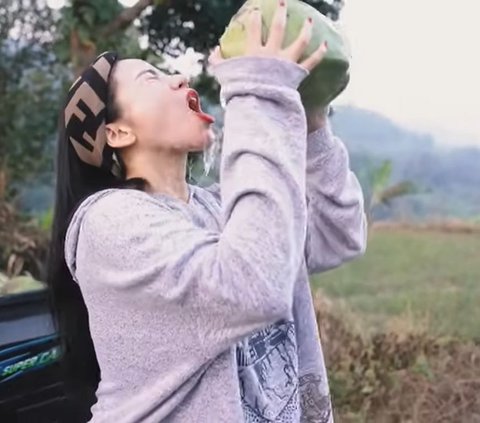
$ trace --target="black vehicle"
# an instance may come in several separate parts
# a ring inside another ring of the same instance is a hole
[[[66,414],[68,406],[60,376],[60,368],[61,350],[59,337],[55,330],[53,319],[49,309],[46,289],[22,293],[0,296],[0,423],[51,423],[68,421]]]

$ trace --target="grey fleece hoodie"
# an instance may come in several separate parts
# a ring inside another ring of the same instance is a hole
[[[357,256],[364,251],[366,234],[361,188],[349,168],[348,155],[342,143],[332,136],[329,125],[307,137],[305,113],[296,88],[308,73],[295,64],[268,58],[238,58],[225,61],[214,70],[227,103],[220,177],[220,183],[207,189],[191,186],[188,204],[165,195],[128,190],[110,190],[99,192],[84,201],[72,219],[66,238],[66,259],[70,270],[81,289],[89,312],[91,332],[101,370],[101,379],[91,421],[96,423],[173,422],[223,423],[252,422],[332,422],[332,416],[327,379],[307,275],[329,269]]]

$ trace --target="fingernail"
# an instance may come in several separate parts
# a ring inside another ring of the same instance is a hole
[[[280,3],[279,3],[281,7],[285,7],[286,5],[285,1],[284,0],[280,0]]]
[[[313,21],[312,17],[308,17],[307,20],[311,25],[313,22]]]
[[[324,41],[324,46],[326,50],[328,47],[328,42],[326,41]]]

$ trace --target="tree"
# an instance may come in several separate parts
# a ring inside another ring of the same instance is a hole
[[[377,207],[382,205],[384,206],[391,207],[392,200],[406,195],[416,193],[416,186],[411,181],[402,181],[389,186],[392,172],[392,163],[390,160],[386,160],[377,168],[373,169],[370,176],[370,190],[367,205],[368,203],[367,214],[369,222],[372,221],[373,213]]]
[[[139,0],[131,8],[124,8],[115,0],[71,0],[71,4],[62,9],[61,42],[63,58],[71,63],[75,74],[79,74],[83,68],[91,62],[98,53],[110,48],[119,49],[139,57],[143,53],[131,41],[137,35],[147,35],[149,50],[160,57],[164,55],[179,56],[189,47],[204,54],[215,45],[229,21],[245,0],[184,0],[180,1],[164,0]],[[340,11],[343,6],[343,0],[307,0],[306,2],[334,20],[338,19]]]
[[[125,30],[138,13],[137,8],[123,9],[116,0],[103,0],[98,2],[83,0],[73,0],[72,4],[58,12],[52,11],[43,0],[0,0],[0,198],[14,199],[22,186],[33,180],[37,181],[43,175],[51,175],[53,166],[53,150],[58,114],[65,91],[74,77],[98,51],[112,43],[115,35],[116,42],[121,44],[123,52],[137,54],[139,38]],[[144,0],[137,3],[144,9],[149,2]]]
[[[147,34],[149,38],[149,45],[153,52],[160,55],[165,53],[175,56],[182,54],[188,46],[199,52],[205,53],[215,46],[231,18],[246,0],[185,0],[183,1],[171,1],[158,5],[142,19],[142,33]],[[337,20],[344,3],[344,0],[305,0],[309,4],[333,20]]]
[[[162,4],[162,0],[140,0],[133,6],[129,8],[123,8],[117,0],[71,0],[71,3],[61,10],[61,23],[60,32],[61,36],[58,45],[61,58],[72,66],[74,74],[78,76],[85,67],[102,51],[113,48],[121,53],[137,56],[141,53],[138,47],[138,34],[132,24],[149,5]]]
[[[62,79],[63,73],[51,51],[53,39],[51,35],[54,30],[54,20],[51,12],[42,1],[34,2],[23,0],[12,2],[8,0],[0,0],[0,40],[0,198],[14,196],[18,185],[47,170],[51,164],[51,153],[47,149],[52,145],[48,141],[55,133],[57,111],[59,104],[59,94],[62,88]]]

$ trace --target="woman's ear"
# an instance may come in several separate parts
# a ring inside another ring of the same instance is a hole
[[[106,125],[107,142],[110,147],[118,149],[128,147],[132,145],[136,142],[136,137],[135,135],[129,126],[117,123],[110,123]]]

